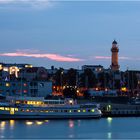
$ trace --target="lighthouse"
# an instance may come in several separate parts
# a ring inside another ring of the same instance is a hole
[[[114,71],[118,71],[120,67],[118,63],[118,54],[119,50],[117,41],[115,39],[112,43],[111,54],[112,52],[111,63],[111,70]]]

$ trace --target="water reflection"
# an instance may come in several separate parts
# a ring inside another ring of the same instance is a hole
[[[73,120],[69,120],[69,128],[73,128],[74,126],[74,121]]]
[[[45,120],[45,122],[49,122],[49,120]]]
[[[4,133],[6,126],[6,121],[1,121],[0,124],[0,138],[6,138],[4,137]]]
[[[107,138],[110,139],[112,139],[112,133],[110,132],[107,133]]]
[[[81,122],[81,120],[78,120],[78,125],[80,128]]]
[[[0,124],[0,129],[3,130],[5,129],[6,121],[1,121]]]
[[[108,126],[110,127],[112,124],[112,120],[114,120],[110,117],[107,118]]]
[[[36,121],[37,126],[38,125],[41,125],[45,122],[41,121]]]
[[[26,125],[32,125],[33,123],[34,122],[28,121],[26,121]]]
[[[124,138],[126,139],[130,137],[131,138],[139,138],[140,136],[140,132],[139,134],[140,127],[139,122],[140,124],[140,119],[138,118],[112,118],[108,117],[110,118],[105,118],[98,120],[47,120],[14,120],[0,121],[0,139],[4,138],[7,139],[16,139],[20,138],[25,139],[36,139],[34,138],[43,139],[53,139],[57,138],[62,139],[82,139],[86,138],[103,139],[101,138],[110,139],[116,138],[119,139]],[[58,131],[51,131],[55,129]]]
[[[15,120],[10,120],[10,129],[13,129],[15,124]]]

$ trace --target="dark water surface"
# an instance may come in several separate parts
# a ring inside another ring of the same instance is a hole
[[[0,138],[4,138],[6,139],[10,138],[15,139],[15,138],[20,139],[20,138],[27,139],[35,138],[42,139],[40,138],[53,139],[58,139],[56,138],[63,139],[68,139],[72,138],[79,139],[81,138],[86,139],[126,139],[139,139],[140,137],[140,119],[139,117],[135,118],[107,118],[84,120],[43,120],[45,121],[37,120],[32,120],[34,121],[28,120],[14,120],[0,121]]]

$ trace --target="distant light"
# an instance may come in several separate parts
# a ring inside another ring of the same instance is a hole
[[[34,66],[30,65],[25,65],[25,68],[32,68]]]
[[[27,90],[22,91],[25,93],[27,93]]]
[[[5,67],[4,66],[3,71],[7,71],[8,72],[9,71],[7,67]]]
[[[27,83],[24,83],[25,88],[27,85]]]
[[[10,83],[6,83],[6,87],[10,87]]]
[[[86,112],[86,110],[83,110],[83,112]]]
[[[105,87],[105,91],[108,91],[107,87],[106,89]]]
[[[79,90],[77,90],[77,93],[79,93]]]
[[[69,104],[73,104],[73,100],[69,100]]]
[[[79,109],[78,112],[81,112]]]
[[[121,90],[125,92],[127,91],[127,88],[126,87],[122,87]]]
[[[98,91],[100,89],[97,88],[94,90]]]

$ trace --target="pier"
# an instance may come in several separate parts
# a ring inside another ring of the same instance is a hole
[[[102,103],[100,104],[101,110],[103,114],[102,116],[105,117],[137,117],[139,116],[140,118],[140,105],[134,105],[126,104],[122,104],[106,103]]]

